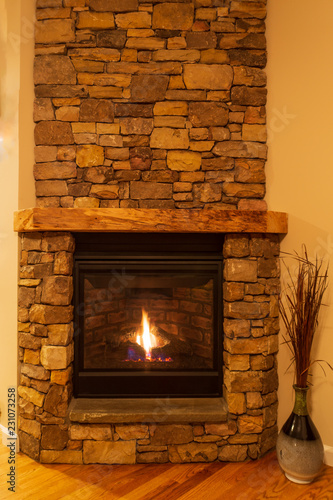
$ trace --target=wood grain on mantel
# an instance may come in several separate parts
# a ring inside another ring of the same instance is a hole
[[[228,233],[232,232],[249,233],[287,233],[288,218],[286,213],[267,211],[216,210],[210,209],[203,210],[191,209],[146,209],[104,208],[32,208],[19,211],[15,213],[14,226],[16,232],[56,231],[87,232],[155,232]]]

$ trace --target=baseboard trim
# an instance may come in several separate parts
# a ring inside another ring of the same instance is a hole
[[[333,447],[331,446],[324,445],[324,463],[329,466],[333,467]]]

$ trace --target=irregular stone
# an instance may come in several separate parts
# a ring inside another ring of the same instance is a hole
[[[37,421],[23,418],[20,415],[19,420],[19,429],[23,431],[37,439],[39,439],[41,435],[41,426]]]
[[[68,439],[68,430],[63,430],[57,425],[43,425],[42,427],[41,448],[48,450],[62,450],[66,447]]]
[[[161,49],[156,51],[153,55],[153,61],[173,61],[192,62],[196,62],[200,60],[200,51],[192,49],[192,50],[175,49],[171,49],[165,50]]]
[[[64,370],[55,370],[51,372],[51,384],[65,385],[68,384],[72,379],[72,377],[73,371],[71,366]]]
[[[150,143],[150,148],[169,149],[188,149],[189,143],[188,130],[181,129],[163,128],[155,128],[151,134]]]
[[[24,357],[23,361],[27,364],[38,365],[40,364],[40,352],[35,350],[27,349],[25,349],[24,353]]]
[[[87,89],[81,85],[47,85],[42,84],[35,86],[35,94],[37,98],[45,98],[49,97],[54,98],[79,98],[87,97],[88,93]]]
[[[39,349],[41,345],[41,339],[27,333],[20,332],[19,335],[18,343],[20,347],[32,349]]]
[[[153,119],[147,118],[120,118],[121,134],[128,135],[134,134],[143,135],[148,135],[152,133],[153,127]]]
[[[97,33],[96,39],[97,41],[97,47],[107,47],[116,49],[120,49],[124,48],[127,39],[126,35],[126,31],[117,30],[115,31],[108,30],[110,31],[101,32]]]
[[[168,452],[166,451],[161,451],[159,452],[149,452],[139,453],[137,456],[137,463],[142,463],[146,464],[151,463],[159,463],[159,464],[168,462]]]
[[[32,436],[22,431],[19,431],[20,452],[21,451],[22,452],[34,460],[37,461],[39,460],[40,448],[40,440],[35,438]]]
[[[244,283],[230,282],[225,282],[223,285],[223,294],[224,300],[232,302],[234,301],[241,300],[244,298]]]
[[[240,445],[226,445],[219,449],[218,459],[221,461],[234,462],[241,462],[247,459],[247,447],[248,446],[239,444]]]
[[[228,391],[234,393],[240,393],[254,391],[262,392],[263,385],[262,381],[261,372],[251,371],[241,372],[237,372],[229,371],[227,368],[225,371],[225,377],[224,381]]]
[[[35,289],[26,287],[20,287],[18,291],[18,303],[19,307],[24,307],[28,308],[34,303],[35,297]]]
[[[193,186],[193,190],[194,198],[197,199],[201,202],[206,203],[220,201],[222,194],[222,189],[221,185],[217,184],[209,183],[204,183],[202,184]]]
[[[182,65],[178,62],[164,62],[160,63],[152,62],[147,63],[125,62],[121,62],[117,63],[109,63],[107,66],[107,72],[112,74],[117,73],[124,74],[122,73],[137,74],[146,74],[150,75],[155,74],[172,74],[176,75],[182,73]]]
[[[30,310],[30,321],[32,322],[44,324],[68,323],[72,320],[73,310],[72,306],[55,306],[39,304],[34,304]]]
[[[187,47],[200,50],[205,49],[216,48],[217,38],[214,32],[188,32],[186,35],[186,39]]]
[[[266,85],[267,81],[266,75],[264,71],[260,69],[246,66],[234,66],[234,77],[233,84],[236,85],[257,86],[262,86]]]
[[[225,335],[231,338],[245,337],[249,337],[250,335],[250,321],[248,320],[243,320],[225,319],[224,322],[224,331]]]
[[[42,121],[37,123],[35,127],[35,145],[65,145],[74,143],[74,139],[71,128],[70,124],[65,122],[49,121]]]
[[[203,158],[202,161],[202,170],[206,171],[213,170],[230,170],[234,168],[234,160],[230,158],[209,158],[207,159]]]
[[[85,11],[81,12],[78,12],[78,19],[76,25],[77,29],[89,29],[93,30],[112,29],[115,27],[114,17],[113,13],[109,12],[98,13],[94,12]]]
[[[122,29],[149,28],[151,27],[151,15],[147,12],[134,12],[123,14],[116,14],[116,24],[118,29]]]
[[[37,21],[35,28],[35,43],[40,44],[48,44],[57,43],[71,42],[75,41],[74,21],[70,19],[54,19],[50,20]]]
[[[193,439],[193,429],[191,425],[185,425],[175,424],[171,425],[163,424],[158,424],[150,426],[150,430],[151,440],[150,438],[151,445],[174,445],[186,443],[190,443]]]
[[[229,413],[238,415],[242,414],[246,412],[246,406],[245,395],[242,393],[227,393],[226,397]],[[231,442],[230,438],[229,441]]]
[[[49,380],[50,378],[50,372],[42,367],[43,366],[23,363],[25,364],[21,364],[21,372],[22,374],[34,379],[41,380]]]
[[[130,11],[128,12],[134,11],[138,9],[138,0],[90,0],[89,6],[91,10],[95,11],[104,12],[110,11],[113,12],[125,12]]]
[[[136,460],[136,444],[135,440],[127,441],[119,441],[115,442],[107,441],[96,441],[86,440],[83,444],[83,461],[86,465],[90,463],[94,464],[98,463],[103,464],[134,464]]]
[[[50,163],[39,163],[34,166],[34,176],[36,180],[62,179],[76,178],[76,164],[73,162],[52,162]]]
[[[127,440],[138,439],[145,439],[149,437],[148,425],[116,425],[115,427],[115,431],[118,435],[120,439],[127,441]]]
[[[46,369],[51,370],[57,370],[66,369],[73,359],[73,348],[71,344],[67,346],[42,346],[41,351],[41,363]]]
[[[203,462],[212,462],[217,459],[218,451],[216,443],[199,443],[191,442],[193,443],[178,445],[173,445],[169,446],[169,461],[172,463],[180,463]]]
[[[103,165],[104,161],[104,151],[103,147],[95,145],[84,145],[77,148],[76,161],[77,165],[82,168]]]
[[[216,435],[221,436],[225,436],[234,435],[237,431],[237,425],[235,421],[231,420],[229,422],[217,423],[206,423],[205,426],[205,432],[208,434]]]
[[[44,410],[52,415],[60,417],[66,417],[69,401],[69,387],[67,386],[51,385],[51,386],[45,398],[44,406]]]
[[[195,152],[185,151],[179,150],[181,151],[169,151],[167,157],[167,165],[170,170],[181,171],[193,171],[200,170],[201,162],[201,155]]]
[[[245,198],[263,198],[265,193],[265,186],[262,184],[245,184],[233,182],[229,183],[225,182],[223,186],[223,191],[227,196]]]
[[[257,262],[253,260],[237,259],[226,259],[224,267],[224,276],[225,280],[229,281],[252,282],[257,282],[257,273],[258,267]]]
[[[88,424],[90,425],[82,424],[75,424],[70,426],[69,434],[71,440],[89,440],[106,441],[112,439],[111,426],[107,424]]]
[[[262,354],[266,356],[274,352],[277,352],[278,348],[277,336],[273,335],[273,336],[266,337],[238,339],[225,338],[225,349],[234,355],[241,354]]]
[[[42,288],[42,302],[46,304],[57,305],[69,305],[72,299],[73,291],[72,277],[62,276],[49,276],[44,278]]]
[[[231,100],[234,105],[261,106],[266,104],[267,90],[266,88],[261,88],[242,86],[234,86],[231,91]]]
[[[41,450],[40,457],[40,463],[48,463],[71,464],[82,464],[82,451],[72,450],[63,450],[59,451],[53,450]]]
[[[97,198],[102,199],[117,199],[119,195],[119,186],[117,185],[105,185],[99,184],[97,185],[93,185],[91,188],[90,194]]]
[[[198,103],[194,102],[189,104],[189,118],[194,127],[219,126],[225,126],[228,121],[228,109],[222,103],[214,102]]]
[[[230,7],[230,16],[238,18],[249,18],[254,17],[260,19],[264,19],[266,16],[266,2],[253,2],[252,0],[246,1],[241,0],[237,1],[232,0]]]
[[[82,102],[80,109],[80,120],[89,122],[93,121],[100,122],[113,122],[114,118],[114,111],[112,102],[107,100],[95,99],[87,99]]]
[[[261,50],[232,49],[227,51],[230,59],[230,63],[233,65],[241,65],[253,67],[258,67],[263,68],[266,66],[267,60],[266,52]]]
[[[263,303],[236,302],[234,303],[226,303],[225,305],[224,312],[225,316],[230,318],[247,319],[261,319],[265,317],[269,314],[269,304]]]
[[[230,90],[233,78],[233,71],[231,67],[232,66],[215,64],[184,64],[184,82],[187,89],[201,89],[224,90]]]
[[[148,104],[143,104],[121,103],[115,103],[115,116],[120,117],[126,117],[130,116],[134,117],[149,118],[153,116],[153,106]]]
[[[44,236],[42,244],[42,252],[55,252],[63,250],[65,251],[74,252],[74,247],[75,241],[73,235],[69,233],[65,232],[44,232]]]
[[[263,431],[263,415],[241,415],[238,419],[238,429],[241,434],[245,434],[260,433]]]
[[[130,183],[130,199],[138,199],[142,200],[147,199],[157,200],[164,199],[168,199],[172,198],[172,184],[161,183],[153,182],[148,182],[134,181]]]
[[[23,386],[19,386],[18,389],[18,393],[20,397],[30,402],[39,407],[42,407],[44,401],[45,395],[40,393],[34,389]]]
[[[47,197],[64,196],[68,195],[68,190],[66,182],[57,180],[50,181],[36,181],[35,185],[36,191],[36,196],[39,197],[43,197],[43,196]],[[57,205],[52,205],[52,200],[50,206],[59,206]]]
[[[164,100],[169,80],[169,77],[165,75],[134,75],[132,78],[131,99],[134,103],[135,101],[142,102],[151,102],[160,101]]]
[[[188,4],[172,3],[165,2],[154,6],[153,15],[152,27],[155,29],[174,30],[187,30],[191,29],[193,22],[194,8],[193,4]]]
[[[120,53],[118,50],[110,48],[97,48],[76,48],[68,50],[68,55],[72,58],[79,58],[83,60],[94,61],[101,61],[106,62],[115,61],[119,61],[120,57]],[[94,88],[90,88],[90,94],[93,89]],[[89,78],[89,75],[86,75],[86,78]]]
[[[259,158],[266,159],[267,155],[267,148],[266,144],[255,142],[233,141],[226,141],[222,142],[218,142],[213,149],[213,153],[219,156],[224,156],[238,158],[246,157],[247,158]]]
[[[34,64],[34,84],[76,84],[76,73],[73,65],[69,57],[65,56],[49,55],[43,56],[35,57]],[[60,67],[62,71],[58,71]]]
[[[37,122],[43,120],[53,120],[55,117],[51,99],[43,98],[38,98],[34,100],[34,112],[33,117],[35,122]],[[37,162],[37,157],[36,160]]]

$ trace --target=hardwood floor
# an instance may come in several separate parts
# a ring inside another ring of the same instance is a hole
[[[276,499],[291,500],[333,500],[333,468],[326,466],[318,479],[310,485],[299,485],[289,482],[279,469],[275,452],[271,452],[260,460],[243,463],[225,463],[174,465],[167,464],[153,465],[112,466],[102,465],[51,465],[39,464],[19,452],[16,458],[16,493],[6,490],[9,470],[8,459],[8,448],[0,444],[0,500],[10,499],[21,500],[25,499],[42,500],[121,500],[254,500]]]

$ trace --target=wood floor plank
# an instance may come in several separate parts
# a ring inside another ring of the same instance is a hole
[[[242,463],[231,463],[163,464],[118,466],[100,465],[40,464],[20,453],[16,457],[17,486],[15,494],[7,489],[7,475],[9,471],[8,458],[8,449],[0,444],[0,500],[7,500],[100,500],[333,500],[333,468],[326,466],[318,479],[309,485],[298,485],[287,480],[280,469],[274,451],[259,460]]]

